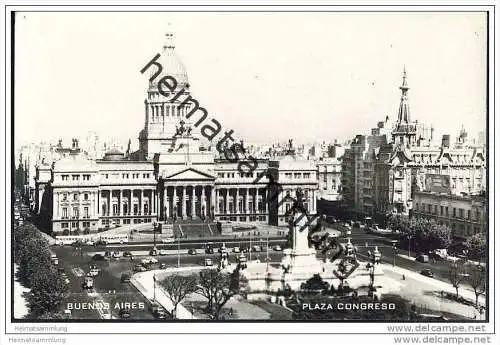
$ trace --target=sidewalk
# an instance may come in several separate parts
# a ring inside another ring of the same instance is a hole
[[[14,295],[13,306],[13,312],[14,318],[19,319],[23,318],[29,313],[26,303],[25,299],[23,295],[24,292],[29,292],[30,290],[22,286],[16,279],[14,282],[13,290]],[[17,272],[18,268],[17,264],[14,264],[14,277]]]
[[[144,297],[151,301],[155,298],[156,302],[158,303],[170,313],[173,309],[173,305],[168,295],[161,287],[158,283],[154,283],[153,275],[156,275],[157,282],[167,276],[176,272],[183,272],[200,270],[200,267],[182,267],[180,268],[173,268],[158,270],[154,270],[138,273],[132,276],[131,282]],[[196,317],[186,308],[180,303],[177,307],[177,312],[176,319],[196,319]]]
[[[384,271],[387,270],[403,275],[410,277],[415,280],[424,282],[429,285],[434,286],[438,290],[454,294],[457,292],[451,283],[447,283],[433,278],[427,277],[419,273],[402,268],[397,266],[393,266],[389,264],[382,263],[381,266]],[[468,300],[475,302],[475,295],[473,291],[469,289],[464,287],[459,287],[459,295],[463,297]],[[481,295],[478,300],[480,305],[485,306],[485,296]]]

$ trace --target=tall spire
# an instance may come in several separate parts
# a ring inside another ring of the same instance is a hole
[[[163,47],[165,51],[166,50],[169,49],[169,50],[173,50],[175,47],[174,42],[173,31],[171,30],[171,26],[169,22],[168,24],[168,28],[166,33],[165,34],[165,42]]]
[[[403,78],[402,85],[398,88],[400,88],[402,92],[399,109],[398,114],[398,121],[399,123],[403,122],[408,123],[410,122],[410,112],[407,93],[409,89],[407,82],[407,77],[406,68],[404,65],[403,74]]]

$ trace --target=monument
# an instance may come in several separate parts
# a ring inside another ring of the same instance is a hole
[[[302,192],[298,190],[294,204],[290,210],[289,233],[289,247],[283,250],[284,256],[278,265],[251,261],[247,261],[243,254],[239,261],[239,268],[241,273],[247,280],[249,284],[249,290],[274,292],[288,290],[300,290],[302,284],[315,275],[319,275],[324,281],[337,288],[345,283],[354,288],[373,284],[375,277],[383,275],[379,262],[379,255],[372,265],[361,264],[356,257],[356,250],[349,237],[345,239],[347,243],[340,243],[339,239],[334,237],[325,237],[317,250],[309,247],[310,218],[304,206]]]
[[[296,192],[296,200],[293,205],[291,210],[292,214],[289,224],[289,228],[291,239],[291,248],[287,248],[283,250],[284,257],[281,262],[281,266],[283,270],[283,277],[282,279],[284,286],[288,285],[293,288],[293,285],[297,285],[295,281],[301,281],[309,279],[313,273],[325,272],[323,264],[316,256],[316,252],[314,248],[310,248],[308,239],[309,231],[309,224],[310,220],[306,210],[303,204],[303,195],[300,189]]]

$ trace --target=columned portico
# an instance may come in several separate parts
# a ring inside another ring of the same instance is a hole
[[[162,214],[162,220],[172,219],[174,217],[174,213],[183,220],[190,219],[204,218],[210,212],[210,208],[213,204],[214,194],[214,189],[213,185],[203,183],[183,184],[180,181],[164,187],[164,211]]]

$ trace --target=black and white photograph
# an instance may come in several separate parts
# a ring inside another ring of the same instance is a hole
[[[495,306],[494,155],[495,136],[494,5],[419,7],[346,7],[187,6],[5,6],[5,60],[5,244],[5,343],[86,343],[71,335],[91,333],[99,344],[98,333],[344,333],[368,341],[369,334],[390,335],[375,343],[494,343]],[[122,344],[137,343],[138,338],[122,338]]]

